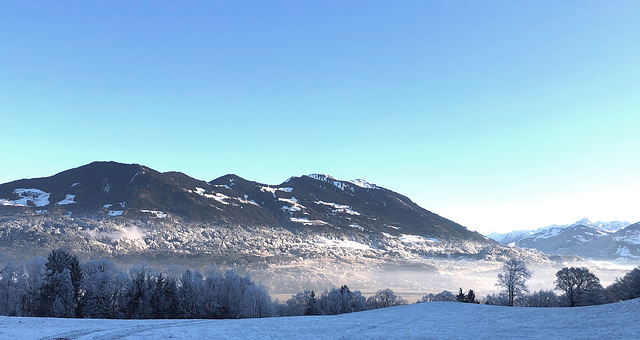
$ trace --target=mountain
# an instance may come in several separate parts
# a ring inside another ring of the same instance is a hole
[[[571,225],[554,225],[530,231],[519,231],[503,234],[490,233],[489,237],[505,245],[509,244],[524,248],[533,248],[549,254],[572,255],[601,260],[631,260],[640,258],[640,237],[638,233],[638,223],[632,225],[628,222],[613,221],[609,222],[598,222],[594,223],[584,218]]]
[[[180,265],[201,270],[211,266],[236,269],[269,286],[273,293],[293,293],[308,289],[319,291],[344,284],[360,287],[405,287],[410,291],[452,289],[450,279],[442,276],[452,270],[496,270],[502,261],[512,257],[524,258],[531,263],[548,264],[563,257],[545,255],[541,251],[502,246],[496,242],[419,206],[405,196],[364,180],[343,181],[325,174],[313,174],[290,178],[281,184],[270,185],[252,181],[230,174],[208,181],[198,180],[178,172],[159,172],[142,165],[110,162],[96,162],[47,177],[14,181],[0,185],[0,264],[45,255],[52,249],[63,247],[73,250],[81,259],[108,258],[121,265],[138,264],[142,261],[157,266]]]
[[[88,217],[105,216],[128,218],[168,218],[184,222],[202,222],[233,225],[266,226],[279,226],[291,230],[309,229],[347,232],[351,230],[397,235],[412,234],[434,239],[455,240],[467,240],[489,244],[486,238],[456,223],[423,209],[406,197],[363,180],[341,181],[327,175],[314,174],[300,177],[293,177],[279,185],[267,185],[247,180],[235,175],[227,175],[208,182],[195,179],[178,172],[168,172],[162,173],[141,165],[110,162],[95,162],[78,168],[65,171],[50,177],[20,180],[0,185],[0,204],[6,210],[18,210],[37,213],[57,213],[68,216]]]

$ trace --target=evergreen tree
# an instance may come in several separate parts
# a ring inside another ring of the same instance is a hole
[[[464,302],[470,303],[474,303],[478,304],[479,302],[476,298],[475,293],[471,288],[466,295],[466,301]]]
[[[462,288],[459,288],[459,292],[455,297],[458,303],[459,302],[467,302],[467,297],[462,290]]]
[[[318,311],[317,300],[315,292],[312,290],[307,297],[306,302],[306,304],[305,315],[319,315]]]
[[[81,281],[83,277],[82,271],[77,257],[65,250],[58,249],[52,251],[47,257],[47,261],[45,265],[47,270],[46,282],[41,292],[40,315],[45,316],[82,317],[82,306],[80,302],[80,298],[82,294],[81,287]]]

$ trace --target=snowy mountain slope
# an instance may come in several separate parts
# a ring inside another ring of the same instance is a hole
[[[432,302],[333,316],[318,316],[231,320],[119,320],[0,317],[0,338],[13,339],[157,339],[179,338],[200,339],[291,339],[387,339],[395,338],[410,339],[438,338],[443,339],[494,339],[507,337],[517,339],[637,339],[640,321],[640,300],[636,299],[607,305],[569,308],[534,308],[493,306],[444,302]]]
[[[520,247],[537,249],[549,254],[574,255],[594,259],[615,260],[613,259],[630,260],[640,257],[640,245],[635,242],[637,225],[631,225],[627,222],[614,221],[610,222],[599,222],[593,223],[586,218],[569,225],[554,225],[531,231],[517,231],[505,234],[491,234],[487,236],[503,244],[510,244]]]

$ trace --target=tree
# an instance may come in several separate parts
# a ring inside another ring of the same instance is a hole
[[[467,303],[473,303],[477,304],[480,302],[476,299],[475,292],[471,289],[470,289],[467,294],[466,297]]]
[[[582,297],[594,291],[602,289],[599,279],[585,267],[575,268],[577,267],[564,267],[556,273],[556,279],[555,281],[556,289],[564,291],[569,302],[570,307],[574,307],[580,303]]]
[[[126,318],[139,319],[148,319],[153,317],[152,300],[151,302],[155,287],[155,276],[150,268],[143,264],[142,266],[134,266],[129,269],[129,281],[126,288],[124,312]]]
[[[502,292],[498,294],[492,294],[486,295],[486,296],[483,302],[484,304],[488,305],[507,306],[508,304],[508,298],[505,293]]]
[[[541,290],[528,295],[523,298],[521,306],[532,307],[558,307],[560,304],[558,297],[553,290]]]
[[[43,308],[41,307],[42,301],[42,292],[43,288],[46,284],[47,271],[46,266],[46,259],[42,257],[34,257],[25,264],[25,292],[22,298],[22,316],[38,316]]]
[[[318,315],[319,313],[317,304],[317,300],[315,292],[314,293],[313,289],[307,297],[306,304],[305,315]]]
[[[627,300],[636,298],[640,297],[640,267],[634,269],[628,273],[621,279],[617,278],[615,282],[609,286],[606,290],[607,296],[607,300],[611,302],[615,302]]]
[[[462,290],[462,288],[459,288],[459,293],[455,295],[456,301],[459,302],[467,302],[467,297]]]
[[[443,291],[437,294],[430,293],[422,297],[418,302],[422,303],[423,302],[431,302],[440,301],[453,302],[457,301],[456,296],[451,292],[447,290],[443,290]]]
[[[10,262],[4,269],[0,270],[0,315],[19,316],[23,315],[22,306],[22,297],[25,293],[25,284],[26,276],[22,266],[16,266]]]
[[[83,274],[77,257],[66,250],[57,249],[50,252],[45,265],[47,270],[46,282],[42,290],[41,316],[45,316],[80,317],[82,306],[80,302],[80,298],[82,294],[81,285]]]
[[[513,258],[503,264],[503,273],[498,274],[498,281],[496,285],[503,288],[508,298],[508,306],[514,306],[514,302],[515,298],[524,294],[524,293],[528,293],[528,288],[525,282],[532,277],[532,272],[528,270],[524,262],[524,261]]]
[[[240,309],[240,316],[246,318],[259,318],[274,316],[274,306],[265,286],[252,284],[245,290]]]
[[[368,298],[367,302],[372,309],[380,308],[384,308],[393,306],[397,306],[407,304],[407,301],[396,295],[392,290],[387,288],[388,289],[379,290],[375,295]]]
[[[202,296],[203,288],[202,276],[199,272],[194,273],[189,270],[187,270],[181,275],[178,288],[178,299],[180,314],[185,318],[191,319],[200,317],[202,308],[199,303],[199,301]]]
[[[83,276],[83,285],[85,292],[82,297],[83,305],[83,316],[91,318],[113,318],[118,317],[121,297],[120,292],[123,285],[123,274],[118,271],[114,263],[106,259],[88,261],[82,266]]]
[[[478,304],[479,302],[476,298],[475,293],[471,288],[466,295],[463,293],[462,288],[459,288],[459,293],[455,295],[455,301],[465,303],[474,303]]]

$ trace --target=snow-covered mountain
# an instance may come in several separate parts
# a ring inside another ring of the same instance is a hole
[[[142,261],[159,266],[174,264],[201,269],[211,265],[249,272],[277,292],[296,292],[306,289],[323,289],[344,283],[375,286],[438,287],[443,284],[438,271],[447,272],[454,268],[479,267],[473,261],[487,261],[485,268],[499,268],[498,261],[516,256],[534,263],[549,263],[553,258],[540,252],[503,246],[456,223],[418,206],[407,197],[363,180],[343,181],[327,175],[315,174],[290,178],[279,185],[269,185],[247,180],[235,175],[226,175],[209,182],[195,179],[178,172],[159,172],[141,165],[109,162],[96,162],[49,177],[16,181],[0,185],[0,262],[17,261],[44,255],[52,249],[63,247],[72,249],[82,258],[108,258],[125,265]],[[436,276],[432,281],[424,279],[426,272]]]
[[[310,229],[334,233],[387,233],[394,236],[417,235],[428,239],[470,241],[489,245],[493,242],[481,235],[418,206],[406,197],[363,180],[343,181],[328,175],[316,174],[291,178],[279,185],[268,185],[247,180],[235,175],[226,175],[209,182],[198,180],[177,172],[162,173],[141,165],[110,162],[96,162],[78,168],[65,171],[50,177],[20,180],[0,185],[0,208],[5,211],[85,217],[144,218],[168,219],[180,222],[202,222],[228,225],[261,226],[278,226],[295,231]]]
[[[632,225],[628,222],[619,221],[603,222],[592,222],[585,218],[569,225],[554,225],[533,230],[516,231],[504,234],[491,233],[487,236],[504,245],[513,245],[524,248],[534,248],[549,254],[574,255],[594,259],[615,260],[631,260],[640,258],[640,239],[637,232],[639,223]]]

